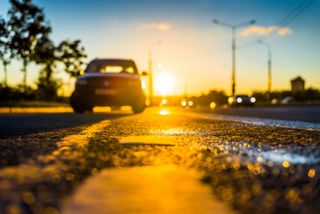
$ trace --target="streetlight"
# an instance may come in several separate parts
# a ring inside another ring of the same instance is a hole
[[[270,97],[272,82],[272,55],[271,48],[270,44],[267,43],[262,40],[258,40],[258,43],[266,47],[268,52],[268,63],[267,61],[268,66],[267,83],[267,101],[270,102]]]
[[[236,49],[236,30],[241,27],[243,27],[249,25],[255,24],[257,22],[254,20],[252,20],[235,25],[230,24],[228,23],[222,22],[216,19],[212,19],[213,23],[216,24],[230,28],[231,28],[232,32],[232,81],[231,79],[232,84],[231,88],[232,92],[232,96],[236,95],[235,94],[236,88]]]
[[[157,42],[149,47],[148,56],[148,67],[149,75],[148,73],[149,79],[149,99],[150,105],[152,105],[153,95],[154,90],[153,89],[153,66],[152,53],[153,49],[156,45],[160,45],[162,43],[161,41],[157,41]]]

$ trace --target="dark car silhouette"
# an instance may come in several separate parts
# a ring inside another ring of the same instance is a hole
[[[234,106],[254,106],[256,101],[256,98],[248,96],[249,95],[236,95],[233,97],[229,97],[228,101],[229,103],[229,105]]]
[[[145,96],[142,89],[140,78],[136,65],[133,60],[115,59],[95,59],[89,63],[83,75],[77,78],[74,91],[71,96],[70,103],[74,111],[78,113],[82,113],[86,111],[92,111],[93,107],[98,106],[125,106],[129,105],[135,113],[141,113],[145,108]]]

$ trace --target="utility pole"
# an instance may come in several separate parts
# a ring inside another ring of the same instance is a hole
[[[149,82],[148,80],[149,84],[149,99],[150,105],[152,105],[153,97],[153,71],[152,54],[152,48],[150,48],[148,54],[148,68],[149,74],[148,72]]]
[[[235,36],[236,32],[236,27],[232,26],[232,75],[231,79],[232,77],[232,81],[231,85],[232,84],[231,88],[232,92],[232,96],[234,96],[236,91],[236,34]]]
[[[187,98],[188,96],[188,83],[186,77],[184,80],[184,97]]]
[[[149,99],[150,105],[152,105],[154,93],[153,84],[153,55],[152,53],[154,46],[162,44],[161,43],[161,41],[159,41],[157,42],[151,46],[150,47],[148,53],[148,72],[149,82],[148,86],[149,90]]]
[[[243,27],[249,25],[255,24],[256,22],[255,20],[251,20],[247,22],[242,23],[235,25],[234,25],[227,23],[222,22],[216,19],[211,20],[216,24],[219,25],[230,28],[232,31],[232,67],[231,84],[231,88],[232,96],[234,96],[236,92],[236,32],[238,28]]]
[[[267,63],[268,70],[267,75],[267,101],[270,102],[271,100],[271,95],[272,79],[272,55],[271,48],[270,44],[267,43],[262,40],[258,40],[258,43],[264,45],[267,49],[268,60]]]

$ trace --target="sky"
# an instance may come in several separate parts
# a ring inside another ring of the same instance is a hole
[[[227,94],[231,94],[231,30],[226,27],[214,24],[211,19],[215,19],[232,24],[238,24],[254,19],[257,24],[238,28],[236,36],[237,46],[236,59],[236,71],[237,93],[248,93],[266,90],[267,84],[267,48],[256,41],[262,39],[271,46],[272,54],[273,90],[290,89],[290,79],[300,75],[306,80],[306,87],[320,88],[320,0],[316,0],[301,14],[287,24],[284,20],[296,6],[308,0],[211,0],[113,0],[34,0],[33,2],[44,9],[47,19],[53,27],[52,39],[57,43],[65,39],[81,39],[88,54],[87,62],[95,58],[129,58],[135,60],[140,71],[147,70],[147,61],[148,51],[152,50],[154,70],[155,85],[162,74],[171,77],[171,85],[170,94],[198,94],[207,92],[211,89],[224,90]],[[9,68],[9,82],[12,86],[22,81],[21,62],[14,61]],[[29,68],[29,84],[34,84],[40,69],[32,64]],[[8,0],[0,0],[0,15],[6,18],[6,12],[9,6]],[[59,71],[55,76],[63,79],[68,86],[69,80],[63,72]],[[160,93],[160,86],[156,86],[155,92]],[[3,79],[3,73],[0,66],[0,78]]]

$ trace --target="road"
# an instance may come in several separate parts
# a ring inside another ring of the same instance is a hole
[[[312,105],[306,106],[279,106],[263,107],[245,108],[247,107],[231,108],[219,109],[215,110],[215,114],[220,114],[232,116],[252,117],[259,118],[275,119],[280,120],[299,121],[316,123],[320,123],[320,105]]]
[[[292,128],[278,126],[258,125],[250,123],[233,121],[212,115],[191,112],[178,108],[150,108],[141,114],[136,115],[128,114],[97,113],[79,114],[16,114],[0,116],[1,139],[0,144],[0,213],[12,213],[16,212],[37,213],[212,213],[213,209],[217,213],[319,213],[320,145],[320,131],[316,129]]]

